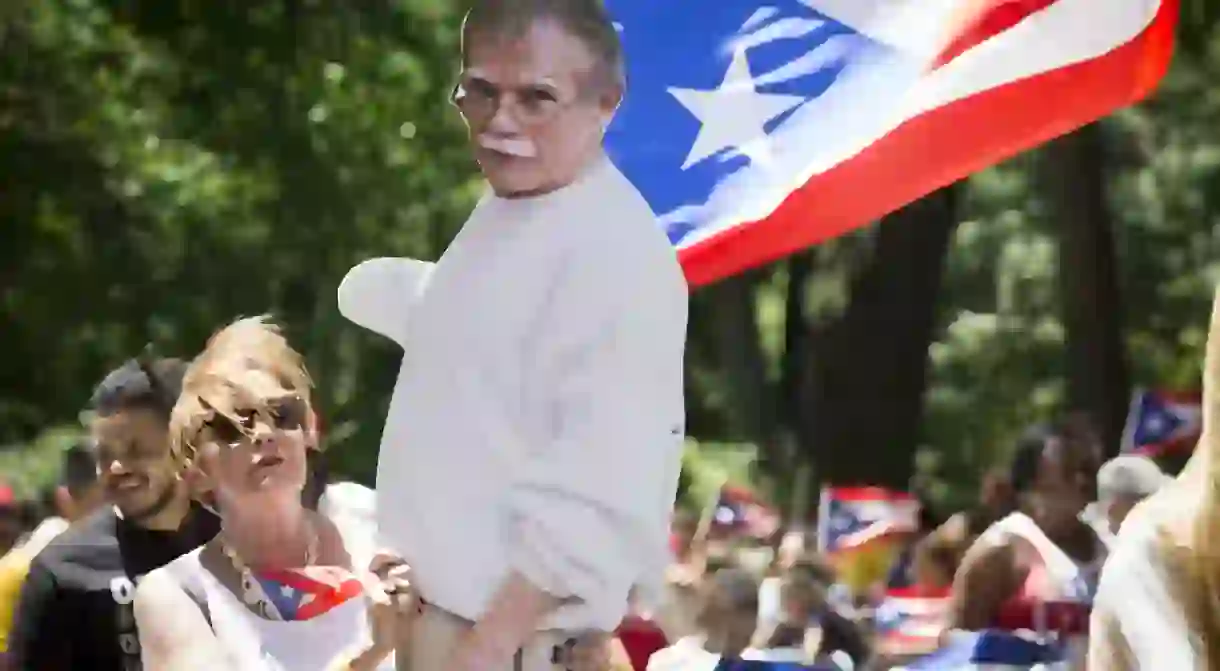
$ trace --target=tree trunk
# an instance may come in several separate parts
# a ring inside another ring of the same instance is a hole
[[[757,318],[756,295],[760,274],[756,271],[729,278],[709,288],[709,298],[713,307],[709,312],[720,371],[724,377],[731,431],[736,437],[756,443],[762,450],[770,443],[775,417],[773,390],[768,378],[766,359],[761,340]]]
[[[927,351],[933,337],[944,262],[956,222],[956,187],[950,186],[891,215],[878,227],[872,259],[853,281],[850,303],[841,317],[815,334],[808,379],[811,402],[805,409],[799,437],[802,450],[814,455],[821,483],[875,485],[905,489],[911,473],[914,451],[918,447],[927,373]]]
[[[1071,410],[1086,413],[1095,424],[1108,454],[1117,453],[1129,402],[1129,379],[1123,335],[1121,298],[1112,221],[1107,202],[1104,148],[1101,128],[1095,124],[1050,143],[1041,155],[1041,183],[1059,239],[1059,287],[1066,338],[1067,403]]]

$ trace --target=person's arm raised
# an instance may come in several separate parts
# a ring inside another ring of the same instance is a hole
[[[1162,540],[1158,524],[1168,516],[1190,510],[1189,501],[1175,501],[1178,491],[1163,491],[1130,514],[1102,571],[1091,615],[1089,637],[1088,670],[1093,671],[1122,671],[1140,669],[1170,669],[1188,671],[1205,668],[1206,664],[1198,652],[1203,647],[1189,625],[1185,604],[1171,587],[1174,576],[1166,560],[1168,534]]]

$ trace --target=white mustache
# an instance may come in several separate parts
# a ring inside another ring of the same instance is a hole
[[[534,143],[528,139],[499,137],[488,134],[482,134],[477,137],[477,144],[482,148],[494,151],[511,156],[523,158],[533,158],[537,156],[537,149]]]

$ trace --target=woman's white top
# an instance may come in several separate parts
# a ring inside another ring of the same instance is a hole
[[[979,539],[984,542],[997,537],[1007,536],[1020,538],[1030,545],[1038,555],[1058,601],[1091,604],[1095,595],[1101,561],[1080,562],[1073,558],[1051,540],[1033,520],[1024,513],[1014,512],[991,525]],[[1062,667],[1074,669],[1084,668],[1088,644],[1088,636],[1075,635],[1064,641],[1067,657]],[[1043,611],[1043,616],[1035,614],[1035,618],[1047,622],[1044,602],[1038,601],[1036,606]],[[1098,550],[1104,558],[1104,543],[1098,538]],[[1042,631],[1033,634],[1044,634],[1048,632]]]
[[[365,598],[354,598],[312,619],[296,621],[271,621],[255,615],[209,571],[199,563],[200,549],[179,558],[166,567],[170,573],[206,610],[216,637],[228,654],[231,661],[227,669],[233,671],[324,671],[340,655],[371,640]],[[393,671],[394,663],[392,656],[379,667],[379,671]]]

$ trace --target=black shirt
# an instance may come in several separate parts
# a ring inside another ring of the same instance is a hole
[[[819,617],[822,632],[822,636],[819,648],[816,654],[820,660],[837,651],[846,653],[857,667],[863,665],[869,658],[870,648],[859,628],[847,618],[833,611],[827,611]],[[805,627],[788,624],[780,624],[772,634],[767,643],[767,648],[799,648],[804,645]]]
[[[112,507],[108,506],[76,524],[53,541],[33,560],[20,598],[10,638],[9,653],[15,671],[57,671],[73,669],[104,671],[137,671],[142,667],[132,605],[135,584],[140,577],[209,541],[219,530],[219,521],[209,512],[197,507],[177,531],[153,531],[119,518]]]

